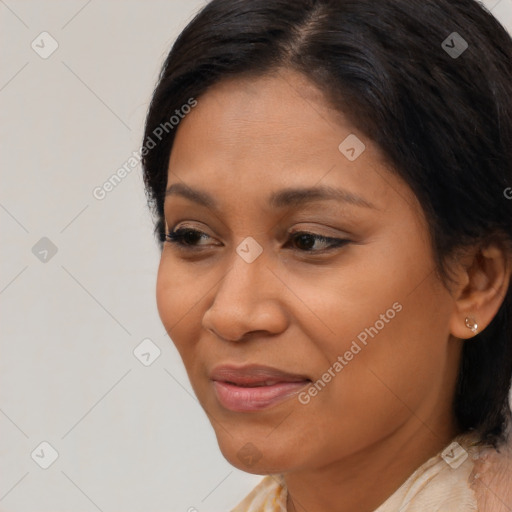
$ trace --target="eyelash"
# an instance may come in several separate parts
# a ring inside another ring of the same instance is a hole
[[[187,233],[195,233],[210,238],[208,235],[198,230],[189,228],[180,228],[180,229],[167,233],[162,236],[162,241],[174,244],[180,249],[187,251],[200,251],[201,249],[196,245],[192,245],[184,243],[184,239]],[[350,243],[350,240],[327,237],[309,232],[305,231],[298,231],[290,234],[292,235],[287,242],[287,243],[294,237],[307,235],[316,240],[321,242],[330,243],[329,247],[323,250],[299,250],[300,252],[311,253],[320,253],[338,248],[347,244]]]

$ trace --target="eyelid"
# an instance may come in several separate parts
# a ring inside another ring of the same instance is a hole
[[[277,238],[283,241],[284,237],[300,232],[306,232],[318,236],[322,236],[326,238],[349,238],[355,236],[346,230],[342,230],[338,227],[330,226],[324,222],[299,221],[295,223],[294,227],[288,230],[284,230],[284,235]],[[177,221],[170,223],[165,222],[165,232],[169,233],[176,230],[179,225],[179,229],[186,228],[197,231],[201,231],[208,234],[204,229],[209,229],[193,224],[188,224],[191,222],[197,222],[200,224],[204,224],[200,221],[178,220]],[[327,230],[332,231],[332,234],[320,233],[315,230]],[[172,224],[172,228],[167,227]],[[302,225],[306,223],[306,227]],[[312,225],[317,227],[311,227]]]
[[[299,253],[312,255],[314,256],[328,253],[344,246],[353,241],[347,238],[341,238],[328,236],[303,229],[295,229],[288,232],[286,242],[283,248],[286,248],[293,243],[293,235],[302,235],[309,236],[316,241],[320,241],[327,244],[326,248],[318,250],[303,250],[292,247],[292,249]],[[192,232],[199,236],[199,238],[214,238],[198,229],[186,226],[173,227],[172,232],[167,232],[163,238],[163,241],[174,245],[177,250],[184,251],[191,253],[201,253],[205,248],[200,244],[187,244],[183,242],[184,233]]]
[[[299,226],[296,225],[285,233],[291,235],[299,232],[300,233],[304,232],[314,234],[318,236],[322,236],[326,238],[345,238],[353,236],[346,231],[323,224],[302,222],[304,223],[299,223],[298,222]],[[330,234],[324,232],[328,230]],[[306,226],[301,225],[306,223]],[[315,227],[312,227],[312,223]],[[322,230],[323,232],[317,232]]]
[[[178,229],[174,228],[170,231],[167,231],[164,235],[164,241],[171,242],[175,242],[176,245],[183,249],[200,250],[201,245],[190,245],[179,243],[179,241],[185,236],[179,232],[193,232],[198,234],[201,239],[206,237],[210,238],[214,238],[208,234],[199,229],[191,227],[184,225],[186,226],[180,226]]]

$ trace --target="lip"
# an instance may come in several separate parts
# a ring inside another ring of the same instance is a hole
[[[217,398],[223,407],[232,411],[241,412],[259,411],[276,405],[291,396],[298,393],[302,388],[310,384],[311,380],[305,375],[289,373],[272,367],[257,365],[250,365],[239,367],[231,365],[222,365],[214,368],[210,375]]]

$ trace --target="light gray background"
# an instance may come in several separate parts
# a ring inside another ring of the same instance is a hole
[[[141,147],[144,118],[159,69],[175,37],[205,1],[195,0],[78,0],[56,1],[0,0],[0,68],[1,148],[0,230],[3,238],[0,275],[1,334],[0,437],[0,512],[105,511],[142,512],[187,511],[193,507],[199,512],[230,510],[262,477],[244,473],[230,466],[220,454],[211,425],[194,397],[178,354],[160,322],[155,303],[155,281],[159,254],[146,204],[139,164],[101,201],[92,194]],[[512,0],[491,0],[484,3],[512,33]],[[132,351],[147,337],[162,351],[159,357],[146,367]],[[58,43],[58,49],[45,60],[30,47],[33,40],[41,52],[51,49],[49,37],[39,35],[46,30]],[[45,242],[33,248],[43,236],[51,240],[58,252],[45,254]],[[44,440],[58,452],[58,458],[46,469],[39,467],[52,455]]]

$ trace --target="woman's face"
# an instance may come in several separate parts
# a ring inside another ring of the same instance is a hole
[[[166,243],[162,253],[157,285],[157,301],[161,319],[180,354],[197,397],[210,418],[223,454],[232,464],[248,472],[263,474],[318,467],[358,452],[398,431],[414,434],[429,431],[433,436],[453,419],[450,409],[460,347],[449,333],[449,318],[453,310],[453,299],[437,278],[422,209],[407,185],[387,169],[381,153],[375,145],[328,106],[320,92],[302,76],[286,70],[266,77],[227,80],[211,88],[179,125],[170,159],[165,210],[166,232],[188,229],[180,244]],[[201,204],[199,196],[208,196],[210,203]],[[184,193],[185,186],[198,195]]]

